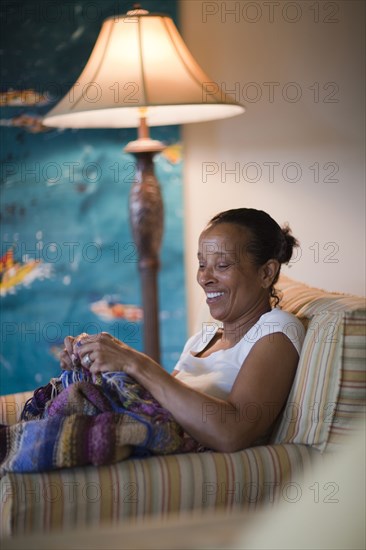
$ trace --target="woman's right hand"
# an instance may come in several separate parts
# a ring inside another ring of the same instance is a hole
[[[78,337],[67,336],[64,340],[65,347],[60,355],[60,366],[62,370],[71,370],[81,362],[74,353],[73,349],[74,345],[78,338],[82,337],[87,335],[84,333]]]
[[[71,357],[66,347],[65,347],[60,354],[60,368],[63,370],[71,370],[73,369],[73,365]]]

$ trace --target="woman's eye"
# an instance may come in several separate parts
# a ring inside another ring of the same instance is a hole
[[[220,269],[225,269],[229,267],[229,264],[219,264],[218,267]]]

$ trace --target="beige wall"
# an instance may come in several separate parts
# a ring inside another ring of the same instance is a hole
[[[299,280],[332,290],[365,294],[365,245],[364,60],[364,3],[359,1],[311,2],[298,0],[293,2],[271,1],[266,2],[181,0],[180,4],[182,33],[186,42],[200,64],[222,91],[234,90],[233,95],[247,107],[244,115],[223,121],[186,125],[183,130],[185,165],[185,215],[186,271],[188,292],[189,330],[193,330],[198,308],[202,302],[202,293],[195,281],[197,240],[200,231],[211,216],[223,209],[245,206],[267,210],[279,223],[288,221],[301,244],[301,250],[290,268],[286,267],[283,272]]]

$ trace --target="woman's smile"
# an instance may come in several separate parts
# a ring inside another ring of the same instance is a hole
[[[210,291],[212,292],[206,292],[207,302],[208,303],[210,303],[218,301],[224,294],[224,292],[214,292]]]

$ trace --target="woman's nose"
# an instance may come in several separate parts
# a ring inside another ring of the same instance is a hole
[[[200,268],[197,279],[200,285],[203,286],[215,281],[215,279],[212,268],[206,267],[204,268]]]

